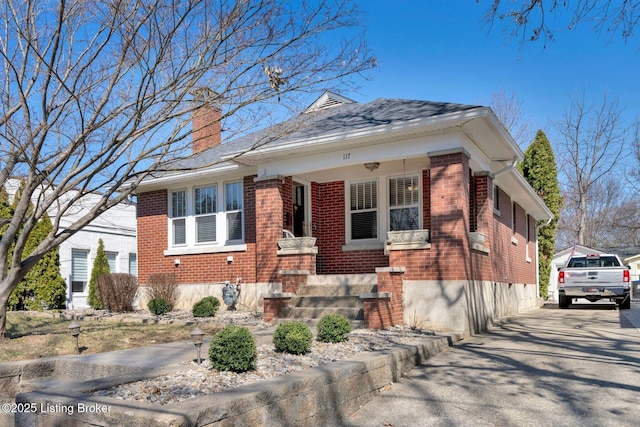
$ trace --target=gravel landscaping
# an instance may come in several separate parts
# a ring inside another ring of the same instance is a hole
[[[239,373],[214,370],[207,358],[209,348],[205,345],[202,352],[203,362],[199,365],[194,361],[185,363],[178,367],[174,374],[164,376],[148,380],[125,384],[106,390],[99,390],[94,394],[124,400],[149,402],[161,405],[182,401],[202,395],[206,395],[269,378],[283,375],[299,370],[315,367],[325,363],[348,359],[364,352],[381,351],[399,343],[409,343],[422,337],[435,335],[432,331],[418,330],[405,327],[396,327],[385,330],[372,330],[360,329],[352,331],[349,335],[349,341],[341,343],[325,343],[314,340],[310,354],[294,355],[275,351],[273,344],[258,345],[258,362],[255,370]],[[215,320],[220,323],[241,325],[259,329],[269,326],[253,313],[243,312],[221,312],[216,315]]]

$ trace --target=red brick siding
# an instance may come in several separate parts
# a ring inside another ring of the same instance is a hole
[[[342,247],[345,243],[346,230],[345,217],[345,185],[344,180],[326,183],[315,183],[312,187],[312,197],[314,205],[313,213],[314,235],[317,239],[317,245],[319,249],[317,260],[317,274],[329,274],[346,273],[350,274],[367,273],[375,273],[375,268],[388,265],[388,258],[384,255],[383,250],[343,251]]]
[[[291,177],[286,177],[283,186],[283,191],[282,195],[283,201],[283,228],[293,233],[293,182]]]
[[[406,268],[405,280],[485,280],[514,283],[535,283],[536,262],[534,229],[536,224],[529,216],[531,236],[528,245],[531,262],[527,262],[525,252],[527,215],[519,205],[516,214],[516,233],[517,245],[512,243],[511,236],[512,203],[508,195],[500,190],[499,195],[500,215],[493,215],[493,180],[488,174],[475,177],[478,231],[487,235],[486,245],[490,253],[470,250],[468,238],[470,203],[472,199],[469,194],[470,172],[466,155],[460,153],[433,157],[429,173],[423,174],[423,183],[426,179],[431,185],[424,184],[425,193],[429,193],[430,215],[425,215],[425,228],[431,229],[431,248],[423,250],[391,251],[388,265]]]
[[[149,276],[154,273],[168,272],[177,274],[178,283],[210,283],[214,282],[233,281],[238,277],[242,277],[245,283],[256,282],[256,259],[255,242],[256,238],[255,213],[255,195],[253,177],[245,177],[243,182],[245,241],[247,245],[247,251],[241,252],[168,256],[163,255],[168,246],[168,199],[167,190],[162,190],[138,194],[138,265],[139,283],[147,285]],[[233,262],[228,265],[227,260],[228,255],[233,255]],[[173,259],[180,259],[180,265],[176,267]]]
[[[167,232],[168,228],[167,218],[168,208],[168,198],[166,190],[149,192],[138,194],[137,212],[137,239],[138,261],[138,279],[141,284],[146,284],[150,274],[154,273],[169,272],[173,272],[174,267],[173,263],[169,264],[164,262],[164,256],[163,251],[167,248],[168,240]]]
[[[283,221],[283,184],[281,179],[275,179],[256,181],[256,211],[259,215],[256,214],[256,258],[257,282],[273,282],[278,280],[279,261],[277,255],[277,240],[282,237]]]

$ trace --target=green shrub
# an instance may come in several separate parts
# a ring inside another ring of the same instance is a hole
[[[308,354],[311,350],[311,345],[313,340],[313,336],[308,326],[301,322],[286,322],[279,325],[274,332],[273,341],[276,350],[293,354]]]
[[[209,296],[204,298],[198,302],[194,304],[192,311],[193,317],[214,317],[219,308],[220,302],[218,298],[211,296]]]
[[[347,335],[351,330],[351,326],[347,318],[338,314],[330,314],[323,316],[317,325],[317,340],[323,342],[329,342],[334,343],[347,341],[348,337]]]
[[[209,358],[214,368],[221,371],[244,372],[255,368],[257,361],[257,349],[254,337],[251,335],[250,331],[246,328],[233,325],[229,325],[220,331],[212,338],[209,349]]]
[[[171,311],[171,308],[169,302],[162,298],[152,298],[148,303],[148,307],[149,311],[155,315],[161,315]]]

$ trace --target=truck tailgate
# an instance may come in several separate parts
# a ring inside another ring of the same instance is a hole
[[[573,270],[565,272],[565,287],[572,287],[576,286],[589,287],[596,287],[619,286],[623,283],[623,269],[609,270],[585,270],[580,271],[578,270]]]

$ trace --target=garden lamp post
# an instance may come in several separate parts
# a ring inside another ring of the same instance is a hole
[[[73,321],[68,327],[69,331],[70,330],[71,334],[75,339],[76,350],[76,354],[80,354],[79,348],[78,339],[80,332],[80,324],[75,321]]]
[[[205,333],[199,328],[196,325],[196,328],[191,331],[191,336],[194,344],[197,349],[197,363],[200,364],[201,362],[201,349],[203,342],[203,338]]]

